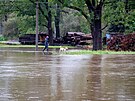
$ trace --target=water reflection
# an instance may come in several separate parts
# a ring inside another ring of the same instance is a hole
[[[103,67],[105,68],[102,68],[102,73],[103,71],[102,78],[102,91],[104,92],[102,92],[104,96],[104,98],[109,99],[115,101],[134,101],[135,99],[135,72],[134,74],[135,68],[134,69],[135,65],[134,62],[135,58],[134,55],[117,55],[119,56],[112,55],[111,57],[105,56],[104,55]]]
[[[87,72],[88,72],[87,75],[88,73],[87,78],[87,87],[88,85],[87,89],[88,89],[86,94],[88,94],[87,99],[88,97],[90,101],[100,101],[101,99],[100,100],[101,90],[101,75],[102,71],[101,73],[102,65],[101,66],[102,59],[102,55],[93,55],[90,61],[89,62],[89,66]]]
[[[2,51],[0,54],[0,101],[135,101],[135,75],[134,70],[135,72],[135,66],[134,62],[135,58],[133,55],[79,55],[73,56],[67,55],[69,56],[63,55],[45,55],[40,52],[34,53],[36,52],[12,52]]]

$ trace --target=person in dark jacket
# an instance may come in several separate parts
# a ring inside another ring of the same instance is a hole
[[[44,42],[45,48],[44,46],[43,51],[46,51],[44,50],[48,51],[49,41],[49,37],[47,35],[45,38],[45,44]]]

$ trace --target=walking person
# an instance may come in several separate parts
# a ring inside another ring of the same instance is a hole
[[[45,50],[48,51],[49,42],[49,38],[48,34],[45,38],[45,44],[44,42],[45,47],[43,49],[43,53]]]

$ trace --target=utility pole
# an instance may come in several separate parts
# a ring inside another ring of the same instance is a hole
[[[36,51],[38,51],[38,32],[39,34],[38,27],[38,9],[39,5],[38,4],[38,0],[36,0],[36,41],[35,39],[36,43],[35,41],[36,45]]]

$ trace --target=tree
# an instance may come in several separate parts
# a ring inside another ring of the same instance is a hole
[[[46,0],[40,0],[39,3],[39,10],[44,17],[45,18],[46,18],[47,23],[43,25],[47,27],[49,36],[49,40],[50,44],[53,44],[53,36],[52,23],[52,18],[51,5],[50,6],[51,2],[52,1]],[[35,4],[35,1],[33,0],[28,0],[31,2],[34,4]],[[44,22],[45,22],[45,21],[44,20]]]
[[[91,30],[91,31],[93,38],[93,50],[101,50],[102,48],[102,30],[101,25],[102,9],[103,5],[105,0],[73,0],[75,1],[69,0],[58,0],[58,2],[59,2],[65,6],[66,7],[77,10],[78,11],[86,18],[89,23]]]
[[[17,24],[16,15],[13,13],[8,16],[10,16],[9,20],[8,18],[6,22],[5,20],[3,24],[4,28],[4,36],[11,39],[15,36],[18,36],[19,31],[18,30]]]
[[[93,50],[101,50],[102,48],[102,30],[108,25],[124,25],[126,31],[131,31],[135,30],[135,21],[134,14],[135,16],[135,11],[133,10],[135,6],[134,7],[135,1],[133,0],[39,0],[39,25],[40,27],[39,28],[45,29],[45,26],[48,30],[48,31],[50,38],[50,43],[54,42],[53,41],[53,37],[52,22],[54,21],[56,26],[56,29],[57,37],[59,37],[60,29],[59,25],[60,23],[61,18],[60,17],[60,13],[63,9],[61,8],[67,7],[71,9],[73,9],[79,12],[87,21],[86,25],[87,24],[89,24],[89,28],[91,31],[93,38]],[[28,31],[26,30],[30,30],[35,28],[35,14],[36,0],[23,0],[19,1],[15,0],[10,1],[6,0],[4,2],[0,2],[0,13],[4,15],[2,16],[5,16],[5,20],[6,20],[8,16],[7,15],[14,12],[15,13],[16,13],[21,22],[22,23],[18,24],[19,30],[24,33]],[[107,25],[106,26],[102,28],[101,23],[105,25]],[[25,23],[24,19],[29,19]],[[56,9],[53,8],[57,8],[56,10],[57,11],[53,11]],[[23,19],[23,21],[20,20]],[[126,11],[126,15],[125,13]]]
[[[50,41],[49,39],[50,44],[53,44],[53,37],[52,24],[52,17],[51,10],[49,5],[49,1],[47,0],[46,1],[46,5],[45,3],[47,12],[48,17],[47,18],[48,24],[47,25],[49,37]]]
[[[6,23],[7,20],[10,19],[11,16],[9,16],[13,14],[15,15],[14,19],[15,17],[14,21],[15,20],[17,24],[16,28],[17,27],[19,31],[19,35],[20,34],[28,33],[32,31],[34,32],[35,28],[35,10],[32,9],[35,9],[35,5],[34,7],[33,4],[27,0],[19,1],[12,1],[6,0],[4,1],[0,1],[0,15],[3,16],[4,20],[5,19],[3,23]]]
[[[105,6],[103,10],[104,10],[103,15],[104,22],[107,22],[109,27],[109,30],[107,31],[114,32],[126,33],[130,33],[134,31],[135,31],[135,25],[134,27],[135,19],[134,17],[135,13],[134,9],[133,6],[134,8],[133,3],[134,5],[133,0],[122,0],[116,1],[118,0],[113,0],[110,2],[106,2]]]
[[[56,4],[56,11],[55,22],[56,34],[56,38],[60,38],[60,8],[59,4]]]
[[[93,50],[102,50],[102,30],[101,26],[102,12],[102,8],[105,0],[97,0],[99,1],[95,0],[91,0],[93,1],[87,0],[85,0],[85,2],[88,8],[89,12],[89,14],[93,13],[94,18],[91,19],[91,28],[93,39]]]

